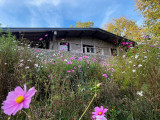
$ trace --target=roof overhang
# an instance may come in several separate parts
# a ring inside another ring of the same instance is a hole
[[[57,33],[56,38],[60,38],[73,37],[90,37],[99,39],[104,41],[109,42],[114,44],[115,42],[120,43],[123,41],[132,41],[130,40],[125,38],[114,34],[106,31],[102,29],[98,28],[20,28],[4,27],[6,28],[0,28],[1,29],[2,29],[2,33],[7,33],[5,32],[9,31],[14,35],[19,36],[17,35],[23,34],[24,39],[25,38],[29,38],[32,37],[36,39],[41,38],[39,37],[44,37],[45,34],[48,34],[49,36],[53,35],[54,31],[58,32]]]

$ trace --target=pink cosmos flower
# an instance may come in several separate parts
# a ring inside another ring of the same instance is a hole
[[[94,62],[98,61],[94,58],[92,58],[92,61]]]
[[[67,64],[68,66],[68,64],[72,64],[72,62],[70,60]]]
[[[123,42],[120,44],[124,45],[127,43]]]
[[[92,112],[93,116],[92,114],[92,118],[97,118],[97,116],[103,116],[104,118],[105,114],[103,114],[109,110],[105,108],[104,110],[102,105],[99,109],[99,107],[96,107],[94,108],[95,112]],[[101,119],[104,120],[106,119]]]
[[[70,60],[73,60],[77,57],[71,57]]]
[[[110,69],[110,68],[106,70],[108,71],[112,69]]]
[[[39,39],[40,41],[44,39],[42,38]]]
[[[39,52],[39,50],[36,50],[36,52]]]
[[[101,64],[104,64],[106,62],[102,61]]]
[[[78,61],[80,61],[84,58],[80,57],[79,56]]]
[[[159,49],[160,49],[160,47],[155,47]]]
[[[67,73],[70,73],[72,71],[68,70]]]
[[[130,46],[127,46],[127,48],[130,48]]]
[[[96,115],[96,120],[108,120],[103,116],[98,115],[97,117]]]
[[[60,39],[63,40],[64,40],[64,38]]]
[[[81,65],[78,65],[79,68],[81,68]]]
[[[21,63],[20,62],[19,67],[23,67],[24,65],[25,64]]]
[[[52,63],[53,66],[55,63]]]
[[[136,53],[136,51],[133,51],[133,53]]]
[[[68,45],[68,43],[65,44]]]
[[[50,77],[50,75],[47,76]]]
[[[49,34],[45,34],[45,37],[49,36],[47,35]]]
[[[9,115],[13,114],[14,115],[20,110],[23,108],[29,108],[29,105],[31,101],[32,96],[33,97],[37,90],[33,87],[28,90],[28,93],[27,90],[26,85],[24,85],[24,90],[19,86],[14,89],[16,90],[9,92],[9,93],[7,97],[7,101],[6,99],[2,104],[4,105],[1,108],[3,109],[5,114]]]
[[[75,72],[75,70],[72,70],[72,72]]]
[[[87,56],[83,56],[83,58],[88,59],[86,58],[90,58]]]
[[[107,74],[103,74],[102,76],[107,77]]]

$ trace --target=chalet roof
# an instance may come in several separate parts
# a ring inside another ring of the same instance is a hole
[[[4,28],[5,27],[1,28],[3,33],[6,33],[8,31],[12,32],[12,34],[17,36],[21,34],[25,35],[22,37],[30,38],[34,36],[35,40],[39,38],[45,36],[43,35],[48,34],[49,36],[53,35],[53,32],[56,31],[57,33],[56,38],[60,38],[73,37],[91,37],[96,38],[109,42],[114,43],[116,39],[117,41],[118,39],[119,44],[122,40],[125,41],[132,41],[125,38],[114,34],[99,28],[18,28],[6,27]]]

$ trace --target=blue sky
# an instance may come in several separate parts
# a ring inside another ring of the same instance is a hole
[[[134,0],[0,0],[0,23],[1,23],[3,27],[68,27],[72,24],[74,27],[77,21],[79,21],[83,22],[90,21],[94,22],[94,27],[97,27],[102,28],[105,23],[108,23],[112,21],[112,19],[123,16],[125,16],[129,19],[136,20],[138,25],[141,25],[143,21],[142,17],[138,16],[138,11],[135,11],[135,6],[134,8],[135,3]]]

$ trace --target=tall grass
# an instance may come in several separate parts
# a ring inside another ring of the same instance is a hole
[[[1,103],[6,97],[9,91],[13,90],[17,86],[22,86],[26,83],[28,87],[35,86],[37,92],[30,105],[30,110],[37,120],[78,120],[92,99],[96,91],[97,95],[93,102],[85,114],[82,119],[87,120],[91,119],[93,109],[97,106],[103,106],[109,109],[107,113],[107,118],[111,120],[130,120],[134,119],[139,120],[146,120],[160,119],[159,110],[159,91],[160,93],[159,84],[160,79],[159,64],[159,50],[156,45],[154,47],[149,44],[140,45],[126,52],[120,51],[118,56],[113,58],[109,62],[101,59],[95,58],[95,59],[84,56],[81,61],[79,57],[70,56],[66,56],[62,53],[51,61],[45,61],[40,57],[36,58],[36,56],[41,56],[41,51],[36,53],[36,50],[31,52],[24,46],[25,50],[19,50],[18,46],[20,43],[15,41],[15,39],[10,33],[5,36],[3,34],[0,38],[0,97]],[[14,116],[8,116],[4,114],[2,110],[0,110],[0,119],[26,120],[31,119],[26,113],[28,112],[25,108]],[[143,91],[143,96],[136,93],[140,91]],[[95,86],[99,83],[100,86]],[[104,73],[107,77],[103,76]]]

